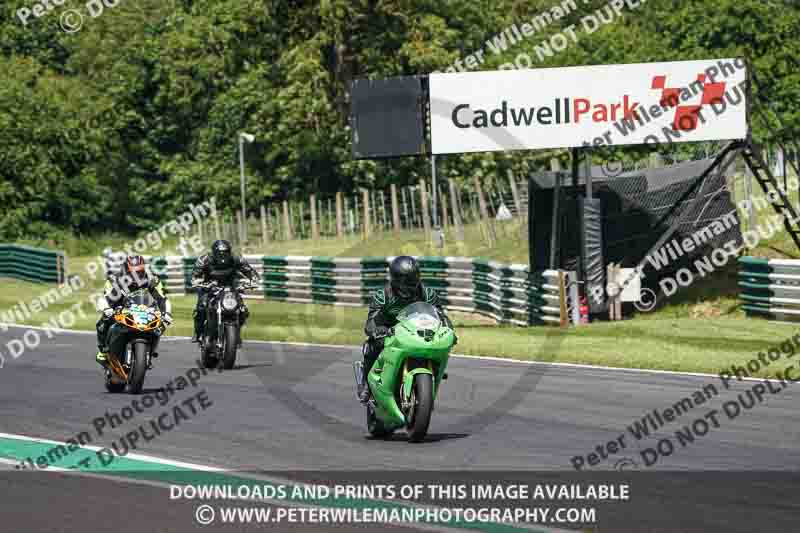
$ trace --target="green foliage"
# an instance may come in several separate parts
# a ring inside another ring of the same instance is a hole
[[[512,23],[521,24],[557,4],[551,1],[471,0],[332,0],[310,1],[248,0],[140,0],[120,3],[93,19],[85,13],[85,2],[71,0],[23,26],[16,10],[33,7],[33,0],[9,0],[0,9],[0,66],[5,74],[0,93],[0,203],[0,240],[59,238],[70,234],[131,233],[153,226],[205,197],[216,195],[222,208],[237,208],[239,180],[237,135],[243,130],[255,134],[258,142],[246,146],[249,209],[269,200],[393,183],[404,184],[429,176],[429,161],[423,157],[379,162],[351,160],[348,86],[355,77],[375,78],[440,71],[477,50]],[[797,138],[800,121],[800,40],[800,10],[795,2],[772,0],[717,0],[712,8],[700,0],[662,0],[625,11],[625,17],[588,34],[579,30],[580,40],[534,67],[748,56],[764,81],[761,95],[788,121],[783,135]],[[453,155],[439,158],[440,175],[459,179],[499,176],[544,164],[554,152],[521,153]],[[487,51],[483,69],[497,68],[523,51],[533,56],[537,44],[608,3],[604,0],[592,0],[499,55]],[[60,30],[60,15],[68,8],[84,9],[84,29],[71,35]]]

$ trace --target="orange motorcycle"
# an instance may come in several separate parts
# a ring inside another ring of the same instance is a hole
[[[108,333],[108,344],[109,348],[108,363],[105,373],[105,385],[108,392],[122,392],[127,388],[130,393],[137,394],[141,392],[147,370],[152,367],[151,355],[154,351],[160,337],[166,328],[162,315],[155,300],[147,290],[142,289],[133,292],[125,298],[123,305],[117,308],[113,316],[114,322]]]

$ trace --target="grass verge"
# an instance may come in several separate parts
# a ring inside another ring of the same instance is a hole
[[[735,364],[744,366],[759,353],[796,334],[796,327],[735,315],[709,318],[661,314],[644,319],[599,323],[562,330],[550,327],[529,327],[497,326],[480,317],[466,314],[453,314],[460,341],[455,352],[470,355],[494,356],[524,360],[538,360],[633,368],[716,373]],[[367,309],[253,300],[249,300],[251,319],[245,331],[245,339],[355,345],[363,342],[363,325]],[[89,300],[90,291],[87,287],[36,313],[24,322],[33,325],[57,322],[61,313],[61,325],[71,329],[93,330],[98,315]],[[0,292],[0,316],[20,301],[29,302],[52,287],[13,280],[2,280],[3,288]],[[190,335],[194,297],[177,296],[172,299],[176,323],[169,331],[169,335]],[[559,342],[547,342],[555,351],[541,353],[542,344],[549,335],[557,335]],[[70,308],[74,311],[75,321],[62,321]],[[776,367],[762,371],[762,376],[774,375]]]

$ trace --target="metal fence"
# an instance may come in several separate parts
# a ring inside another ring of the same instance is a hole
[[[530,273],[526,265],[508,265],[480,259],[453,257],[418,257],[424,283],[437,290],[446,309],[481,314],[501,323],[520,325],[547,324],[566,325],[579,322],[575,273],[553,270]],[[261,285],[244,296],[300,303],[310,303],[362,307],[368,305],[371,292],[388,282],[388,267],[391,257],[362,258],[342,258],[299,256],[244,256],[261,276]],[[162,278],[169,294],[191,294],[191,272],[195,262],[193,257],[146,257],[151,270]],[[119,271],[124,255],[106,252],[106,272]]]
[[[795,321],[800,320],[800,260],[772,260],[750,257],[743,257],[738,260],[740,265],[739,276],[740,298],[742,302],[742,307],[749,316],[759,316],[783,320]]]
[[[28,281],[63,284],[65,282],[66,258],[64,252],[12,244],[0,244],[0,277],[11,277]]]

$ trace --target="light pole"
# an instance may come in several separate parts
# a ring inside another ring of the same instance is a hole
[[[242,242],[244,244],[247,240],[247,220],[245,196],[245,185],[244,162],[244,142],[251,143],[256,139],[252,134],[250,134],[243,132],[239,134],[240,175],[241,179],[241,206],[242,228],[241,234]]]

